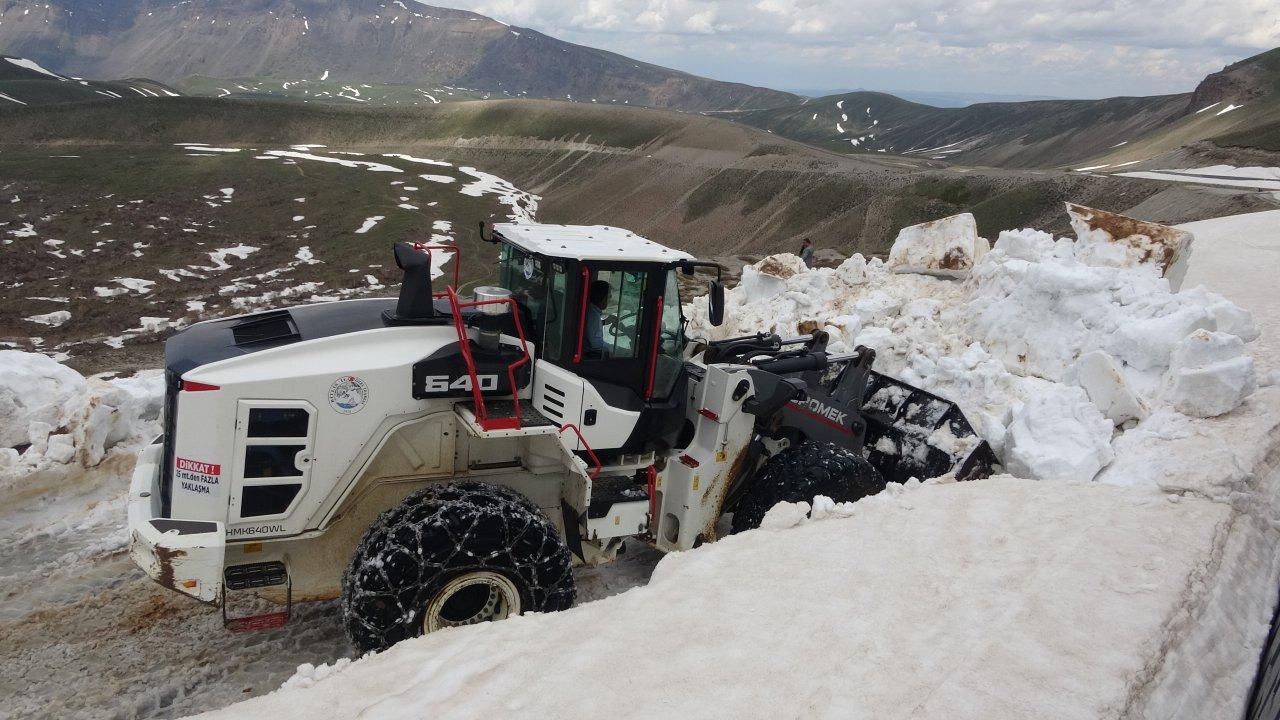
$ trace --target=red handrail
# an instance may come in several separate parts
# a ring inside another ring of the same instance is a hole
[[[657,502],[656,494],[657,478],[657,471],[656,466],[650,465],[644,471],[647,481],[647,488],[649,499],[649,519],[651,531],[656,522]]]
[[[583,358],[583,344],[585,332],[585,320],[587,305],[589,300],[590,270],[586,265],[583,265],[581,271],[583,289],[582,289],[580,313],[577,344],[575,353],[572,362],[576,364],[581,362]]]
[[[430,244],[418,242],[414,242],[413,247],[418,250],[427,251],[429,256],[431,250],[442,250],[454,253],[454,281],[451,287],[456,289],[460,282],[460,270],[462,262],[462,251],[458,246],[450,244]],[[433,297],[441,298],[445,297],[447,291],[438,291],[433,293]]]
[[[461,351],[471,382],[471,391],[476,407],[475,415],[477,422],[483,430],[518,429],[522,427],[522,417],[516,373],[517,369],[531,362],[526,338],[524,333],[518,305],[513,298],[460,302],[456,290],[449,286],[445,292],[449,300],[451,312]],[[461,313],[462,309],[497,304],[509,305],[523,355],[508,366],[507,370],[513,400],[514,416],[510,418],[489,418],[480,387],[477,370],[470,347],[470,339]]]
[[[567,429],[573,430],[583,447],[595,466],[589,473],[589,478],[594,481],[602,470],[602,466],[598,457],[588,443],[579,428],[573,424],[567,423],[559,427],[558,434],[563,432]]]
[[[656,319],[652,339],[652,345],[650,355],[650,359],[645,389],[645,396],[646,400],[651,399],[653,394],[656,370],[657,355],[660,342],[660,336],[664,301],[661,295],[657,298],[656,313]]]

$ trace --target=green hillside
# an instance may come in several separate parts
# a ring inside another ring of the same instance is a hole
[[[87,80],[56,74],[27,59],[0,54],[0,112],[24,106],[34,106],[76,102],[118,100],[129,98],[161,99],[179,97],[180,93],[160,83],[144,79],[130,79],[114,81]]]

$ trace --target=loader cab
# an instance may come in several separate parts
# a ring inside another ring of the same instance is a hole
[[[499,285],[510,290],[520,309],[521,318],[537,350],[533,397],[533,406],[553,421],[578,425],[594,450],[610,455],[644,452],[671,447],[683,421],[686,378],[683,358],[686,342],[677,275],[698,263],[691,255],[656,244],[625,230],[605,226],[496,225],[491,237],[499,246]]]

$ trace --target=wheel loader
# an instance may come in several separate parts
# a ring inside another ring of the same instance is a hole
[[[823,495],[850,502],[896,482],[951,473],[965,480],[989,475],[996,458],[953,403],[872,370],[873,350],[831,355],[823,332],[788,339],[765,333],[711,342],[686,337],[678,278],[710,277],[708,299],[711,323],[723,320],[724,293],[719,266],[614,227],[537,224],[480,225],[480,238],[496,246],[498,283],[459,294],[457,246],[398,242],[392,251],[404,278],[397,297],[326,302],[200,322],[167,340],[164,432],[139,456],[128,501],[131,558],[156,582],[220,609],[230,630],[277,627],[287,622],[293,603],[340,597],[344,628],[359,651],[377,650],[433,630],[570,607],[575,595],[572,566],[612,561],[629,538],[664,551],[683,551],[759,525],[771,505]],[[227,617],[236,596],[282,608],[262,614]],[[445,257],[453,262],[454,282],[432,288]]]

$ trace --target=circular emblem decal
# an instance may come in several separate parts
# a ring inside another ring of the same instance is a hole
[[[524,260],[522,269],[524,278],[528,280],[532,279],[534,275],[536,267],[535,264],[535,259],[532,257],[526,257]]]
[[[367,385],[361,378],[351,375],[339,377],[333,382],[328,393],[328,399],[331,406],[336,412],[343,414],[353,414],[359,411],[365,404],[368,398],[369,392]]]

